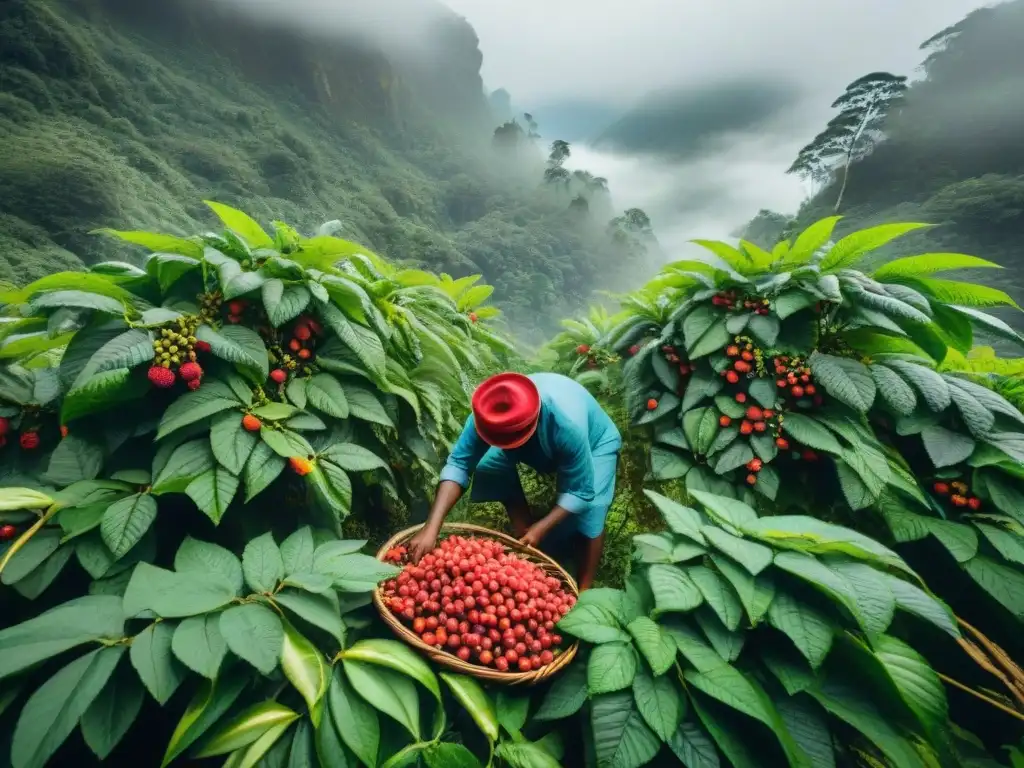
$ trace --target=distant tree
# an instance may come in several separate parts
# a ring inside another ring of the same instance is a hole
[[[524,136],[524,132],[517,120],[513,119],[496,128],[493,135],[493,142],[495,146],[504,149],[517,149]]]
[[[544,180],[546,184],[558,184],[568,187],[572,179],[572,174],[563,167],[564,161],[571,156],[570,144],[563,140],[556,140],[551,144],[550,153],[547,162],[547,168],[544,173]]]
[[[559,165],[549,166],[544,173],[544,181],[548,184],[555,184],[568,185],[572,177],[568,170]]]
[[[572,175],[574,179],[582,184],[587,192],[592,194],[603,192],[607,192],[607,179],[601,177],[597,177],[588,171],[584,170],[575,170]]]
[[[548,163],[553,166],[561,166],[571,155],[571,145],[567,142],[563,140],[555,140],[551,145]]]
[[[801,150],[788,172],[819,182],[830,178],[840,164],[843,170],[843,180],[835,205],[835,211],[839,212],[849,179],[851,165],[871,152],[884,137],[882,129],[886,116],[893,107],[901,101],[907,88],[906,77],[884,72],[876,72],[862,77],[848,85],[845,91],[831,106],[840,110],[838,115],[830,121],[825,129]]]
[[[578,194],[571,202],[569,206],[570,210],[582,215],[588,214],[590,206],[587,198],[582,194]]]
[[[531,113],[524,113],[523,117],[526,122],[528,131],[527,137],[532,141],[541,138],[538,129],[538,125]]]
[[[736,238],[746,240],[769,250],[786,237],[789,229],[796,223],[791,216],[766,209],[761,209],[756,216],[734,234]]]

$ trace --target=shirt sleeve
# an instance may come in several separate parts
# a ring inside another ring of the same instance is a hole
[[[454,481],[464,489],[468,487],[470,478],[489,447],[480,437],[476,430],[474,418],[471,414],[465,423],[462,433],[454,446],[440,475],[440,480]]]
[[[589,442],[578,430],[561,425],[556,436],[556,447],[558,454],[558,496],[556,504],[571,513],[578,514],[586,510],[595,497],[595,481],[593,459]]]

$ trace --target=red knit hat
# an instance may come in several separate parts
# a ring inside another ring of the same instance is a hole
[[[490,445],[502,449],[512,449],[522,446],[531,438],[536,430],[540,411],[540,394],[535,384],[525,375],[508,372],[490,377],[479,385],[472,396],[472,407],[477,432],[484,441]]]

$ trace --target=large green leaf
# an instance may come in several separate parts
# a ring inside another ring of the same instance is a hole
[[[230,408],[238,408],[241,403],[227,384],[219,381],[210,381],[194,391],[180,396],[165,410],[161,419],[156,439],[160,439],[179,429]]]
[[[220,616],[219,629],[229,649],[265,675],[271,674],[278,665],[284,640],[284,630],[281,620],[275,612],[263,605],[252,603],[227,608]]]
[[[887,635],[877,635],[870,640],[875,654],[906,703],[919,719],[926,729],[932,730],[946,728],[948,719],[948,705],[944,688],[938,675],[921,655],[901,640]]]
[[[756,576],[733,560],[725,556],[713,553],[711,559],[720,572],[734,588],[744,608],[751,623],[755,626],[764,617],[774,597],[775,591],[773,580],[767,576]],[[769,563],[771,556],[769,550]]]
[[[697,586],[704,598],[705,603],[709,605],[728,630],[736,630],[743,616],[743,608],[738,598],[729,585],[716,571],[701,565],[697,565],[687,568],[687,574]]]
[[[604,607],[586,602],[581,601],[567,614],[559,621],[557,626],[561,631],[575,636],[587,642],[598,644],[616,641],[629,641],[629,636],[620,625],[611,611]]]
[[[133,572],[123,597],[125,615],[132,617],[148,610],[164,618],[175,618],[192,616],[215,610],[229,603],[235,596],[234,586],[224,578],[215,573],[200,574],[191,572],[178,573],[153,566],[148,563],[139,563]]]
[[[648,569],[648,579],[655,603],[656,613],[675,612],[687,612],[693,610],[703,602],[703,597],[694,583],[680,568],[670,565],[655,564]]]
[[[499,734],[499,723],[495,704],[487,693],[475,679],[466,675],[459,675],[441,672],[440,675],[455,697],[491,743],[497,741]]]
[[[660,746],[658,738],[648,727],[633,701],[633,696],[630,690],[596,696],[591,703],[590,723],[598,768],[638,768],[649,763],[658,753]]]
[[[365,367],[375,382],[382,385],[386,379],[386,354],[382,343],[377,334],[365,327],[348,319],[341,311],[331,304],[318,302],[318,313],[325,323],[352,352]]]
[[[192,480],[186,488],[187,495],[195,502],[196,506],[208,516],[215,525],[219,523],[238,490],[239,484],[239,477],[223,467],[219,466],[207,471]]]
[[[832,646],[834,628],[827,616],[811,606],[800,601],[789,593],[784,591],[777,593],[768,610],[768,616],[770,624],[787,635],[801,653],[813,667],[819,666],[824,660]]]
[[[330,712],[339,735],[352,752],[366,765],[375,765],[381,738],[379,717],[374,709],[352,688],[339,665],[335,667],[329,691],[330,701]]]
[[[204,203],[213,211],[225,226],[247,242],[250,247],[258,249],[260,248],[273,249],[275,245],[274,241],[262,228],[258,223],[245,213],[223,204],[207,200]]]
[[[441,697],[438,681],[429,665],[406,644],[394,640],[372,639],[357,642],[343,653],[344,658],[386,667],[412,678],[423,685],[439,702]]]
[[[179,663],[172,653],[172,639],[175,632],[174,622],[153,623],[134,638],[130,650],[130,661],[148,691],[159,704],[165,705],[185,678],[186,670]]]
[[[921,438],[926,451],[934,466],[938,468],[960,464],[970,457],[975,448],[975,442],[970,436],[949,430],[940,426],[934,425],[925,428],[921,433]]]
[[[236,594],[240,594],[243,587],[243,576],[241,563],[232,552],[218,545],[195,539],[188,536],[179,547],[175,555],[174,564],[175,570],[180,573],[190,572],[198,574],[213,573],[231,585]]]
[[[315,375],[308,380],[306,388],[306,396],[309,404],[326,415],[345,420],[349,415],[349,405],[345,390],[335,377],[327,373],[321,373]]]
[[[272,592],[285,574],[282,556],[272,534],[268,532],[249,541],[244,549],[242,563],[245,580],[253,591],[267,593]]]
[[[275,602],[305,621],[327,632],[336,639],[339,645],[343,643],[345,635],[345,625],[339,613],[337,600],[332,595],[320,594],[312,594],[296,589],[290,589],[286,588],[277,593],[274,598]]]
[[[814,352],[809,361],[815,380],[821,384],[830,395],[859,412],[866,413],[873,403],[876,395],[876,385],[867,366],[857,360]]]
[[[896,223],[877,226],[857,231],[839,240],[824,256],[819,266],[822,272],[832,272],[851,267],[861,260],[866,254],[905,234],[933,226],[928,224],[914,223]]]
[[[318,705],[327,690],[330,679],[330,669],[326,659],[316,646],[286,620],[281,620],[284,631],[280,660],[282,669],[286,677],[303,698],[315,724],[319,724],[320,711]]]
[[[399,723],[416,739],[420,739],[420,714],[419,699],[413,682],[406,676],[387,668],[352,659],[346,659],[343,663],[345,673],[353,688],[370,704]]]
[[[269,371],[269,362],[268,353],[263,341],[255,331],[240,325],[224,326],[219,332],[204,324],[196,331],[196,338],[209,344],[214,355],[238,366],[256,382],[261,384],[266,381]],[[203,386],[197,392],[202,391]]]
[[[558,676],[547,693],[540,707],[534,715],[534,719],[543,721],[564,719],[573,715],[580,710],[588,698],[586,665],[578,663],[569,666],[567,670]]]
[[[189,704],[171,737],[160,768],[164,768],[189,747],[216,723],[235,702],[248,682],[248,677],[240,672],[230,672],[212,681],[204,681]]]
[[[100,523],[100,532],[104,542],[116,559],[120,559],[141,540],[157,517],[157,504],[153,496],[146,494],[136,494],[115,502],[105,512]]]
[[[235,475],[241,475],[245,469],[246,463],[259,441],[257,435],[243,428],[241,415],[235,411],[220,414],[214,419],[210,434],[210,442],[213,453],[219,464]]]
[[[637,652],[630,643],[612,642],[600,645],[593,649],[587,663],[588,689],[591,696],[620,690],[631,685],[638,668]]]
[[[61,408],[61,422],[68,423],[82,417],[110,409],[142,395],[150,387],[144,378],[134,377],[128,368],[118,368],[95,374],[86,381],[68,392],[63,401]]]
[[[122,664],[117,668],[104,688],[85,711],[80,720],[80,726],[83,738],[94,754],[101,760],[105,760],[125,736],[140,712],[144,699],[144,689],[131,669]]]
[[[895,278],[915,277],[947,271],[971,268],[1001,268],[999,264],[973,256],[955,253],[927,253],[919,255],[897,259],[884,264],[873,272],[872,276],[879,280],[883,280]]]
[[[648,663],[654,675],[659,676],[665,674],[671,667],[675,660],[677,649],[674,640],[665,633],[657,623],[645,616],[639,616],[630,622],[627,628],[637,647]]]
[[[271,278],[262,284],[262,295],[263,305],[272,326],[276,328],[281,326],[299,316],[309,305],[311,298],[309,290],[304,285],[290,284],[286,285],[281,279]]]
[[[985,557],[977,556],[965,563],[963,567],[975,582],[1013,615],[1018,619],[1024,618],[1024,575],[1019,570],[1007,566]]]
[[[47,310],[71,307],[96,311],[116,316],[124,315],[128,309],[124,301],[96,293],[80,290],[62,290],[38,294],[30,303],[29,310],[32,314],[38,314]]]
[[[196,759],[226,754],[254,743],[270,730],[282,725],[287,725],[299,718],[298,713],[275,701],[265,701],[250,706],[217,727],[201,744],[195,752]]]
[[[154,460],[154,480],[151,492],[158,495],[169,493],[182,493],[196,477],[213,468],[215,464],[209,442],[205,437],[183,443],[173,449],[162,467],[158,467],[157,460],[161,458],[159,450]]]
[[[668,746],[686,768],[720,768],[720,761],[713,742],[694,720],[689,719],[683,721],[668,742]]]
[[[44,768],[106,685],[125,650],[125,646],[114,646],[95,650],[69,663],[38,688],[25,704],[14,730],[10,753],[11,765],[15,768]]]
[[[219,628],[220,614],[212,614],[191,617],[184,620],[175,629],[172,641],[172,651],[183,664],[195,672],[211,680],[216,679],[222,662],[227,652],[227,646]]]
[[[636,707],[649,727],[665,742],[669,742],[676,731],[685,712],[685,700],[672,676],[666,675],[654,677],[645,670],[639,669],[632,685]]]
[[[257,443],[248,460],[245,467],[246,502],[250,501],[269,486],[280,475],[287,463],[285,458],[280,456],[266,443],[261,441]]]
[[[887,360],[885,365],[894,370],[915,388],[932,411],[940,412],[949,407],[952,401],[948,385],[942,377],[934,371],[922,365],[900,360]]]

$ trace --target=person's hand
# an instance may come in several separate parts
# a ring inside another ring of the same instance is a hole
[[[409,541],[408,548],[408,552],[410,560],[414,564],[419,562],[422,557],[430,552],[436,547],[437,539],[437,534],[432,531],[429,526],[425,526]]]
[[[534,548],[538,548],[543,538],[544,533],[538,525],[534,525],[529,528],[525,534],[518,540],[523,544]]]

